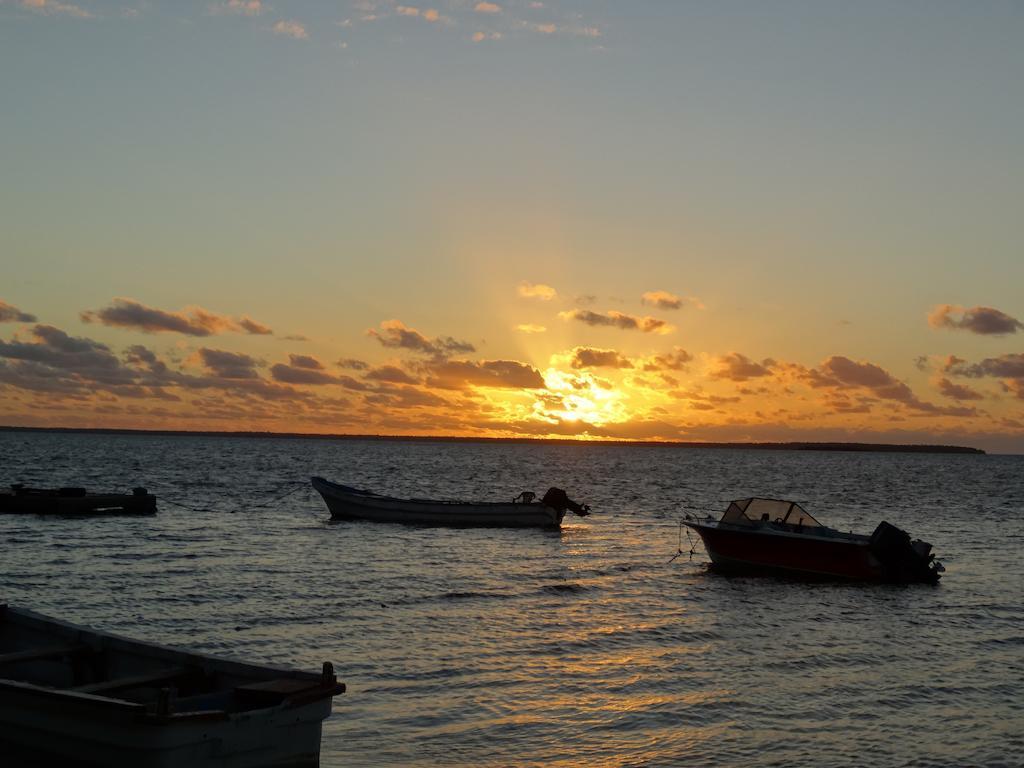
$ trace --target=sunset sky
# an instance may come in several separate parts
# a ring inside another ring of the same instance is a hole
[[[1024,7],[1016,2],[541,2],[224,0],[219,2],[0,0],[0,425],[736,441],[825,440],[966,444],[1000,452],[1024,452]]]

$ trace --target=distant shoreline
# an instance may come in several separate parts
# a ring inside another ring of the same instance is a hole
[[[550,444],[603,445],[708,449],[736,449],[855,452],[954,454],[986,455],[985,450],[963,446],[915,444],[914,445],[848,442],[703,442],[612,440],[607,439],[585,440],[570,438],[550,438],[513,437],[505,438],[481,437],[378,435],[358,434],[328,434],[240,431],[206,431],[91,428],[27,427],[0,425],[0,432],[25,433],[62,433],[183,437],[266,438],[287,439],[359,440],[471,443]]]

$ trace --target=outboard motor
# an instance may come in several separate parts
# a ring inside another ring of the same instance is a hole
[[[568,510],[572,511],[579,516],[586,516],[590,514],[590,509],[588,505],[581,505],[569,499],[565,491],[557,488],[552,487],[546,492],[541,501],[545,505],[561,512]]]
[[[925,581],[933,583],[938,582],[940,565],[933,563],[934,556],[931,552],[931,545],[921,541],[911,541],[908,533],[884,521],[877,526],[870,539],[870,551],[882,564],[887,580],[899,582],[910,582]]]

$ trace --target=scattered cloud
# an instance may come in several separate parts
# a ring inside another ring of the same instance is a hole
[[[204,337],[228,331],[264,335],[273,334],[272,330],[248,317],[237,320],[211,312],[200,307],[188,307],[178,312],[170,312],[146,306],[130,298],[115,298],[110,306],[97,310],[80,312],[80,319],[86,323],[98,323],[113,327],[127,328],[149,333],[174,332],[192,336]]]
[[[337,383],[347,389],[354,391],[368,391],[373,388],[367,383],[347,375],[341,375],[336,378]]]
[[[292,20],[280,20],[273,25],[272,30],[275,34],[285,36],[297,40],[303,40],[308,38],[308,34],[306,28],[302,23]]]
[[[266,326],[246,316],[242,316],[237,322],[239,327],[247,333],[253,335],[273,335],[273,330]]]
[[[33,12],[45,15],[62,15],[77,18],[93,18],[92,13],[74,4],[58,2],[55,0],[20,0],[19,5],[24,8]]]
[[[844,385],[877,389],[889,387],[904,386],[890,374],[881,367],[869,362],[857,362],[843,356],[832,356],[822,363],[821,368],[825,375]]]
[[[319,360],[314,357],[306,355],[289,354],[289,366],[311,370],[323,370],[324,366]]]
[[[350,358],[342,358],[334,364],[341,368],[362,371],[370,368],[366,362],[356,359]]]
[[[941,394],[951,399],[959,401],[971,401],[984,399],[984,395],[968,386],[957,384],[942,376],[937,383],[937,387]]]
[[[654,306],[659,309],[666,310],[677,310],[682,308],[683,304],[683,299],[669,292],[660,290],[656,291],[645,292],[640,299],[642,304]]]
[[[34,315],[22,311],[16,307],[0,299],[0,322],[34,322],[38,319]]]
[[[399,348],[432,356],[438,358],[444,358],[454,354],[470,353],[475,351],[475,347],[467,342],[457,340],[451,337],[439,337],[430,339],[414,329],[407,327],[398,319],[381,322],[379,331],[371,329],[366,332],[384,346],[390,348]]]
[[[700,388],[686,390],[676,390],[669,393],[674,399],[689,401],[689,407],[695,410],[714,410],[726,405],[737,403],[741,401],[741,397],[737,395],[726,396],[707,393]]]
[[[291,355],[289,364],[275,364],[270,369],[272,378],[276,381],[288,384],[303,385],[318,385],[339,384],[343,383],[336,377],[324,371],[318,361],[304,356]],[[316,366],[310,365],[311,360]]]
[[[684,349],[677,346],[671,352],[660,355],[656,355],[646,361],[643,366],[643,371],[685,370],[686,366],[693,358],[691,354]]]
[[[744,382],[754,378],[772,376],[771,368],[775,365],[775,361],[770,358],[764,360],[759,364],[741,353],[731,352],[726,355],[718,357],[714,362],[714,368],[711,373],[712,378],[725,379],[736,382]]]
[[[1019,378],[1024,379],[1024,353],[1011,353],[992,358],[987,358],[975,364],[969,364],[964,360],[955,356],[948,357],[942,368],[944,372],[959,376],[974,378],[988,377],[1005,378]]]
[[[535,334],[544,333],[548,330],[545,326],[534,324],[520,324],[515,327],[518,332],[529,334]]]
[[[156,354],[143,345],[132,345],[126,349],[123,355],[126,362],[132,365],[140,366],[144,366],[151,369],[158,364],[162,365],[157,358]]]
[[[557,291],[551,286],[544,284],[536,284],[526,281],[522,281],[517,288],[519,296],[527,298],[536,298],[545,301],[549,301],[557,297]]]
[[[909,386],[878,365],[864,361],[855,361],[843,356],[831,356],[822,363],[819,370],[804,371],[802,377],[813,387],[825,387],[837,389],[864,389],[876,398],[900,403],[907,408],[921,415],[942,415],[960,417],[977,415],[977,409],[951,406],[944,407],[922,400],[915,395]]]
[[[674,327],[662,320],[651,317],[638,317],[612,310],[606,313],[600,313],[582,309],[575,309],[568,311],[560,312],[559,317],[566,320],[576,320],[592,326],[601,326],[614,327],[625,330],[639,330],[645,333],[667,334],[673,331]]]
[[[875,402],[874,398],[867,397],[853,398],[848,394],[841,391],[831,392],[825,397],[823,404],[830,412],[838,414],[865,414],[872,412],[872,403]]]
[[[931,327],[964,330],[981,335],[1002,335],[1013,334],[1024,327],[1020,321],[999,310],[989,307],[979,306],[968,308],[956,305],[943,304],[935,307],[928,317],[928,322]]]
[[[1024,400],[1024,378],[1018,378],[1003,382],[1003,387],[1006,392],[1014,395],[1018,399]]]
[[[234,14],[250,16],[260,16],[266,9],[261,0],[227,0],[224,2],[218,2],[209,6],[209,12],[214,15],[221,15]]]
[[[468,3],[459,1],[446,3],[441,10],[394,0],[355,0],[351,4],[351,14],[334,23],[346,29],[353,29],[362,24],[379,23],[387,20],[416,18],[448,27],[462,27],[467,30],[465,38],[477,44],[489,41],[498,41],[508,37],[516,38],[525,33],[538,33],[549,36],[599,38],[604,35],[601,27],[588,21],[582,12],[539,4],[495,2],[491,0],[472,0]],[[337,47],[347,47],[347,41],[336,43]]]
[[[435,394],[411,386],[383,388],[365,396],[365,402],[372,405],[391,408],[445,407],[451,405],[447,400]]]
[[[280,341],[306,342],[310,341],[309,337],[301,334],[293,334],[280,337]]]
[[[400,384],[414,384],[418,383],[418,379],[410,375],[396,366],[390,365],[383,365],[369,371],[365,374],[365,378],[370,380]]]
[[[30,332],[31,341],[0,341],[0,358],[37,363],[59,369],[88,372],[92,377],[99,377],[109,381],[109,374],[118,372],[121,367],[121,362],[106,345],[84,337],[72,337],[58,328],[47,325],[35,325]]]
[[[543,389],[546,385],[542,376],[537,369],[527,364],[508,360],[494,360],[492,361],[440,361],[425,366],[429,376],[427,382],[428,386],[450,389],[462,389],[468,386],[481,387],[523,389]]]
[[[630,360],[615,350],[586,347],[575,347],[570,363],[573,369],[601,368],[630,369],[634,367]]]
[[[228,413],[223,397],[239,398],[249,403],[254,396],[266,402],[279,401],[293,404],[310,399],[304,393],[268,382],[258,375],[256,368],[262,364],[251,356],[205,348],[198,350],[192,359],[208,372],[197,376],[172,369],[153,352],[142,345],[132,345],[125,350],[122,361],[106,345],[87,338],[73,337],[53,326],[37,325],[22,340],[0,341],[0,385],[47,398],[41,406],[49,410],[62,407],[54,398],[72,398],[75,413],[85,416],[113,412],[118,408],[110,404],[122,398],[138,401],[181,402],[184,398],[169,390],[176,389],[183,395],[204,390],[222,393],[217,396],[189,403],[192,409],[176,414],[177,418],[203,418],[205,414]],[[143,409],[138,405],[124,410],[129,415],[165,418],[157,408]],[[258,411],[249,404],[242,410],[247,419]],[[218,403],[211,411],[206,405],[214,400]],[[297,413],[292,407],[284,413]]]
[[[197,355],[202,364],[216,376],[227,379],[252,379],[260,377],[255,368],[260,365],[259,361],[248,355],[203,347],[198,350]]]

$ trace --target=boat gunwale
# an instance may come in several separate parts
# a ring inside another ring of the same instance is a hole
[[[782,530],[760,523],[750,526],[725,523],[719,520],[690,521],[684,520],[683,524],[699,532],[703,529],[758,536],[769,536],[834,543],[840,543],[859,546],[870,546],[870,536],[851,532],[847,533],[824,525],[809,528],[802,532]],[[833,535],[823,535],[811,531],[819,528],[830,531]]]
[[[66,637],[95,651],[130,654],[159,664],[172,662],[227,676],[262,682],[283,678],[308,683],[308,687],[297,690],[271,706],[233,712],[221,709],[170,713],[163,715],[149,713],[147,721],[170,723],[203,719],[225,719],[278,709],[296,708],[345,693],[346,685],[336,680],[327,683],[322,674],[270,665],[258,665],[208,654],[186,651],[156,643],[131,639],[118,634],[94,629],[44,615],[31,610],[0,604],[0,624],[9,622],[33,631]],[[38,695],[49,699],[58,698],[66,702],[87,703],[146,714],[146,705],[126,699],[87,693],[68,688],[52,688],[9,677],[0,671],[0,690]],[[230,686],[222,689],[226,691],[238,686]]]
[[[352,498],[354,503],[358,504],[363,501],[386,502],[395,502],[416,505],[440,505],[454,507],[464,506],[481,507],[506,507],[518,510],[529,510],[554,509],[539,501],[533,502],[474,501],[415,498],[404,498],[379,494],[374,492],[350,488],[327,480],[317,476],[310,478],[313,488],[322,494],[325,490],[336,496],[346,498]],[[322,490],[321,485],[326,486]]]
[[[86,706],[90,709],[100,708],[118,711],[128,714],[145,715],[148,707],[143,703],[131,701],[126,699],[87,693],[70,689],[54,688],[12,678],[0,677],[0,693],[11,692],[32,695],[42,699],[53,700],[59,700],[72,704]]]

